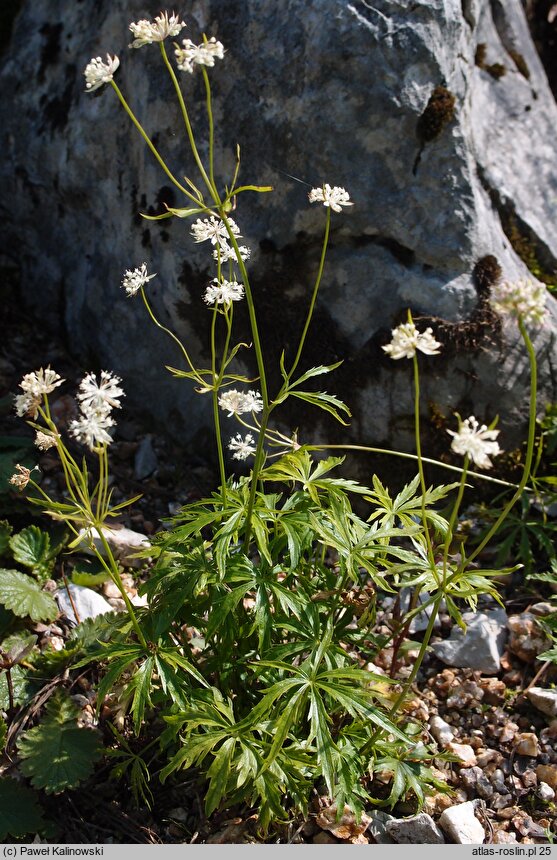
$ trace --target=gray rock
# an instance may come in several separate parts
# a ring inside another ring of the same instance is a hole
[[[475,804],[470,801],[450,807],[441,814],[439,821],[439,825],[446,835],[454,842],[458,844],[483,844],[485,836],[484,828],[474,813]]]
[[[433,605],[428,605],[410,621],[409,633],[423,632],[427,629],[433,610]],[[406,588],[401,590],[400,599],[400,607],[402,616],[409,610],[412,589]],[[434,630],[440,629],[441,625],[440,613],[446,609],[445,601],[442,601],[438,612],[434,622]],[[421,604],[425,603],[429,600],[430,596],[429,592],[421,592],[417,601]]]
[[[158,466],[158,459],[152,445],[152,435],[146,435],[139,444],[134,459],[134,478],[141,481],[154,473]]]
[[[70,621],[77,623],[88,618],[94,618],[99,615],[114,611],[113,608],[103,597],[93,590],[89,588],[69,583],[68,586],[71,596],[71,601],[66,588],[59,588],[55,596],[61,611],[65,614]]]
[[[430,719],[429,726],[431,733],[440,746],[444,746],[454,740],[455,735],[451,726],[439,716],[435,715]]]
[[[394,840],[389,834],[387,830],[388,824],[396,821],[395,817],[380,810],[376,810],[369,813],[371,820],[367,826],[366,833],[369,833],[377,844],[393,844]]]
[[[548,690],[537,687],[533,687],[526,692],[532,705],[541,712],[551,717],[557,717],[557,690]]]
[[[555,797],[555,791],[546,783],[542,781],[539,784],[537,790],[538,797],[544,802],[550,803]]]
[[[500,668],[500,660],[503,653],[507,635],[506,626],[507,617],[505,611],[501,608],[484,612],[467,612],[462,616],[467,628],[465,634],[457,625],[452,629],[450,639],[435,643],[431,646],[436,656],[448,665],[458,667],[466,667],[480,671],[486,674],[496,674]]]
[[[113,528],[103,527],[102,532],[116,560],[126,567],[140,567],[145,563],[145,559],[135,557],[138,552],[151,546],[150,542],[145,535],[126,528]],[[80,549],[87,554],[95,554],[90,546],[89,532],[85,529],[81,529],[79,533],[81,540]],[[106,556],[105,547],[97,531],[93,541],[97,550],[101,555]]]
[[[396,819],[386,824],[386,830],[388,834],[396,843],[403,844],[439,844],[445,842],[443,834],[428,813],[420,813],[410,818],[402,819]]]
[[[293,355],[319,257],[324,217],[321,207],[307,205],[307,188],[325,181],[346,186],[356,203],[348,213],[333,218],[332,242],[318,305],[318,324],[310,331],[304,365],[349,358],[330,380],[328,391],[347,392],[354,416],[350,433],[355,440],[409,448],[412,444],[412,399],[408,363],[378,360],[380,339],[406,307],[447,320],[446,338],[455,343],[454,322],[471,321],[468,340],[442,357],[423,361],[423,402],[434,401],[448,416],[455,410],[491,420],[496,403],[504,449],[520,442],[526,421],[528,376],[525,354],[514,324],[505,325],[499,345],[471,275],[478,259],[495,254],[508,279],[528,274],[504,233],[516,229],[530,240],[543,268],[553,270],[557,261],[556,211],[557,171],[554,142],[557,109],[529,33],[520,0],[483,3],[460,0],[375,1],[303,0],[199,0],[186,6],[187,36],[199,41],[202,31],[218,36],[228,49],[224,61],[211,70],[217,131],[216,161],[220,187],[233,172],[236,141],[242,147],[242,180],[274,185],[274,195],[241,195],[235,216],[253,253],[249,267],[258,309],[266,311],[263,338],[266,356]],[[169,378],[162,365],[182,362],[178,347],[149,322],[141,302],[126,298],[119,285],[124,269],[146,263],[159,275],[147,287],[157,316],[186,340],[192,355],[205,363],[209,315],[200,297],[213,272],[206,245],[194,245],[182,220],[143,222],[137,212],[157,213],[184,203],[125,117],[110,86],[86,94],[82,74],[89,57],[116,51],[122,62],[115,76],[178,176],[194,175],[177,105],[155,45],[128,52],[128,22],[146,16],[144,0],[98,0],[84,12],[81,3],[24,0],[0,64],[0,86],[12,96],[0,105],[3,230],[0,251],[20,264],[25,303],[49,318],[65,307],[64,325],[73,349],[82,357],[93,355],[124,378],[128,405],[149,413],[178,438],[191,441],[211,420],[210,398],[195,396],[192,385]],[[442,84],[456,97],[455,113],[423,147],[416,134],[435,87]],[[555,364],[555,302],[550,298],[552,319],[536,335],[542,399],[557,400],[552,368]],[[197,131],[206,125],[200,76],[187,81],[197,100],[190,113]],[[502,63],[507,73],[498,80],[474,62],[478,45],[485,45],[487,63]],[[312,413],[309,441],[331,433]],[[253,352],[244,351],[243,367],[253,374]],[[287,404],[286,424],[301,415]],[[242,323],[237,340],[252,340]]]

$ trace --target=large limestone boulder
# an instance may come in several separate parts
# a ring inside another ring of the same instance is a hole
[[[236,142],[242,146],[242,179],[275,186],[274,195],[242,196],[235,216],[253,253],[250,267],[257,307],[264,319],[265,354],[275,365],[282,349],[295,350],[318,262],[324,221],[324,209],[308,205],[307,190],[326,181],[347,187],[356,205],[333,219],[330,251],[318,309],[302,364],[345,361],[326,387],[347,399],[354,413],[349,435],[362,443],[412,446],[412,395],[408,362],[391,362],[379,348],[407,308],[429,320],[447,345],[443,357],[424,360],[424,405],[452,420],[453,410],[490,420],[499,412],[502,447],[516,446],[523,432],[527,408],[528,367],[514,325],[500,327],[487,302],[493,268],[479,262],[494,255],[506,278],[528,275],[527,267],[550,279],[557,261],[557,164],[555,138],[557,109],[528,31],[520,0],[283,0],[194,0],[182,9],[191,39],[214,34],[227,46],[226,59],[211,71],[219,142],[216,154],[219,175],[226,181],[233,169]],[[154,2],[103,0],[94,3],[24,0],[7,50],[0,59],[0,83],[5,96],[0,104],[2,208],[1,252],[21,268],[23,300],[43,316],[62,314],[68,341],[89,368],[93,360],[123,376],[129,401],[186,441],[210,422],[210,404],[186,383],[166,377],[163,364],[179,365],[181,355],[164,334],[150,325],[140,301],[127,299],[119,285],[124,269],[146,263],[158,276],[148,287],[158,316],[187,340],[193,354],[206,363],[209,314],[200,297],[213,269],[205,245],[194,245],[184,221],[144,222],[137,212],[162,212],[164,203],[184,206],[128,121],[110,87],[86,94],[81,71],[91,56],[116,52],[122,60],[116,79],[178,177],[194,172],[170,83],[155,45],[130,52],[128,22],[160,11]],[[549,322],[536,336],[542,396],[555,400],[555,306],[552,298]],[[334,437],[332,424],[293,410],[284,423],[300,424],[302,440]],[[187,97],[198,100],[191,117],[202,139],[205,132],[202,79],[186,77]],[[242,335],[248,339],[246,320],[241,319]],[[254,359],[243,357],[251,373]]]

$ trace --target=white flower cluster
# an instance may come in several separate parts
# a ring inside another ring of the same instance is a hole
[[[156,273],[148,276],[146,263],[142,263],[141,267],[138,267],[133,270],[126,270],[121,285],[121,287],[125,289],[128,297],[134,296],[145,284],[156,276]]]
[[[111,55],[107,53],[107,63],[103,62],[101,57],[94,58],[89,62],[84,71],[86,83],[86,91],[92,92],[113,79],[114,72],[118,69],[120,62],[118,56],[111,57]]]
[[[263,408],[263,402],[259,393],[251,390],[246,393],[233,389],[229,389],[220,395],[218,401],[220,407],[224,410],[228,412],[228,417],[249,412],[260,412]]]
[[[193,73],[195,65],[201,65],[209,67],[213,67],[215,63],[215,59],[223,59],[224,55],[224,47],[221,42],[216,40],[214,36],[198,45],[186,38],[182,42],[183,48],[175,44],[175,52],[178,69],[189,73]]]
[[[214,260],[221,263],[221,265],[229,261],[236,262],[237,259],[235,249],[224,239],[221,238],[217,246],[213,251],[213,256]],[[240,245],[238,248],[241,259],[246,260],[250,258],[251,254],[250,248],[246,246]]]
[[[244,296],[244,289],[243,285],[235,281],[219,280],[215,277],[207,288],[204,295],[204,300],[208,305],[223,304],[228,305],[232,302],[241,300]]]
[[[139,48],[145,45],[163,41],[168,37],[172,37],[177,36],[186,25],[184,21],[180,21],[179,16],[173,13],[161,12],[152,22],[148,20],[143,19],[135,23],[131,23],[129,27],[135,40],[128,46],[131,48]]]
[[[471,461],[481,468],[489,469],[492,465],[490,458],[502,452],[496,440],[499,430],[490,429],[485,425],[480,425],[475,417],[471,416],[463,421],[459,420],[459,428],[457,432],[450,430],[446,431],[453,437],[451,448],[455,453],[469,457]]]
[[[19,385],[23,393],[15,397],[15,409],[18,417],[28,417],[34,420],[37,418],[38,410],[44,396],[49,394],[65,381],[54,371],[48,367],[45,369],[42,368],[37,371],[26,374]]]
[[[332,187],[327,183],[321,187],[313,188],[308,195],[310,203],[320,202],[326,207],[330,207],[332,211],[340,213],[343,206],[352,206],[353,204],[350,200],[349,194],[344,188],[336,186]]]
[[[392,339],[390,343],[382,348],[392,359],[397,360],[404,358],[413,358],[417,350],[428,355],[437,355],[442,345],[434,339],[430,326],[422,333],[418,331],[414,323],[410,322],[399,325],[397,328],[392,330]]]
[[[191,233],[196,243],[200,243],[209,240],[212,245],[221,246],[223,242],[227,243],[229,237],[225,223],[221,220],[212,215],[209,218],[199,219],[192,225]],[[231,232],[236,236],[241,236],[238,225],[230,217],[228,220]]]
[[[196,243],[210,241],[214,245],[213,258],[222,265],[229,261],[236,262],[236,253],[229,241],[229,235],[225,223],[211,214],[210,218],[199,219],[191,226],[191,233]],[[232,234],[236,237],[241,237],[240,229],[232,218],[227,218]],[[244,260],[249,259],[251,252],[247,246],[239,246],[240,257]]]
[[[533,325],[539,325],[543,323],[546,313],[545,301],[548,294],[544,284],[538,281],[533,281],[529,279],[522,279],[516,282],[503,281],[494,285],[491,290],[491,303],[496,311],[509,314]]]
[[[252,434],[248,433],[244,438],[238,433],[235,437],[231,437],[228,446],[229,450],[233,452],[233,459],[241,460],[245,460],[256,452],[255,440]]]
[[[121,408],[120,399],[124,394],[123,389],[118,385],[121,381],[118,377],[106,371],[101,371],[99,382],[93,373],[87,374],[79,385],[77,397],[82,415],[77,419],[70,422],[69,431],[78,441],[88,446],[91,451],[104,444],[111,444],[112,438],[107,430],[116,424],[111,414],[113,408]]]

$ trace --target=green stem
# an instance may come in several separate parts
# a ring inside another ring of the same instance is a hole
[[[216,370],[216,321],[218,313],[217,305],[215,304],[213,310],[211,326],[211,361],[213,385],[212,390],[213,413],[221,484],[223,509],[226,507],[226,477],[220,420],[218,400],[218,393],[219,381]]]
[[[256,494],[258,477],[263,463],[265,434],[270,412],[270,408],[267,405],[263,410],[260,426],[260,430],[258,438],[251,478],[250,493],[246,515],[244,545],[246,555],[248,554],[251,535],[251,523]]]
[[[413,356],[414,384],[414,403],[415,425],[415,440],[418,468],[422,493],[421,504],[421,518],[425,536],[429,561],[431,566],[432,574],[436,575],[435,559],[428,525],[426,517],[426,486],[421,447],[420,418],[420,386],[418,362],[416,352]]]
[[[464,465],[457,495],[451,514],[446,538],[444,546],[443,569],[443,581],[445,584],[446,578],[448,557],[451,543],[453,538],[455,525],[457,520],[458,514],[464,493],[468,466],[469,464],[469,456],[465,455]]]
[[[307,451],[334,450],[351,450],[390,455],[406,459],[418,460],[417,455],[409,453],[374,447],[357,445],[344,444],[325,444],[321,445],[305,445],[301,446]],[[481,473],[477,473],[469,470],[466,475],[509,488],[516,488],[516,484],[492,477]],[[422,456],[422,462],[430,464],[445,469],[462,474],[463,470],[462,468],[433,459]]]
[[[443,598],[443,592],[439,592],[434,601],[431,614],[427,628],[416,659],[410,674],[398,696],[388,712],[388,715],[391,721],[398,712],[403,704],[421,667],[424,658],[432,635],[435,623],[441,602]],[[381,728],[377,728],[369,740],[362,749],[362,753],[368,753],[373,747],[379,737],[383,734],[385,730]],[[420,608],[422,612],[426,604],[422,604]]]
[[[300,339],[296,355],[288,376],[290,380],[300,360],[309,327],[313,316],[316,300],[323,274],[326,255],[330,231],[331,215],[331,209],[327,206],[327,213],[325,231],[321,254],[319,267],[306,320]]]
[[[211,195],[217,204],[220,204],[220,199],[213,186],[206,172],[198,152],[187,110],[180,86],[173,68],[168,59],[164,44],[161,40],[159,44],[164,62],[171,78],[177,95],[181,110],[192,153],[200,173]]]
[[[243,260],[241,256],[237,240],[231,228],[226,213],[220,208],[219,213],[222,220],[226,227],[229,239],[235,252],[244,287],[246,302],[247,302],[250,324],[260,381],[262,398],[265,408],[268,406],[269,402],[264,361],[261,346],[253,297],[247,271]]]
[[[141,135],[165,173],[175,186],[180,190],[199,207],[200,201],[178,181],[168,167],[142,126],[129,106],[123,94],[113,79],[110,82],[126,112]]]
[[[489,542],[516,503],[520,498],[526,487],[527,482],[530,476],[535,443],[537,396],[537,360],[533,345],[524,325],[521,316],[518,321],[519,329],[528,353],[530,366],[530,389],[529,420],[527,448],[523,472],[520,482],[513,496],[481,542],[467,559],[468,565],[478,556]]]
[[[157,327],[158,327],[168,335],[178,345],[190,369],[201,386],[205,384],[191,360],[185,347],[178,337],[173,332],[158,321],[154,314],[145,294],[144,288],[142,285],[141,290],[142,298],[150,317]]]
[[[141,630],[133,607],[124,586],[114,557],[103,532],[103,524],[99,522],[94,522],[93,527],[100,539],[105,553],[109,561],[109,564],[104,563],[105,568],[109,571],[111,577],[118,588],[126,606],[131,621],[142,647],[147,648],[147,642]],[[95,549],[93,534],[91,532],[91,540],[97,556],[103,563],[104,561],[99,551]]]
[[[206,92],[206,105],[209,129],[209,175],[210,183],[215,201],[218,201],[218,193],[215,185],[214,176],[214,121],[212,109],[212,103],[210,83],[209,77],[205,66],[201,66],[202,70]]]

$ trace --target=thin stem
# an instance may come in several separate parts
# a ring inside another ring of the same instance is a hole
[[[462,500],[466,484],[466,479],[469,462],[469,457],[467,454],[465,457],[463,470],[457,496],[451,514],[446,538],[444,546],[443,569],[443,583],[446,579],[447,564],[450,547],[453,538],[455,525]]]
[[[426,517],[426,487],[421,448],[420,419],[420,386],[418,362],[416,352],[413,356],[414,384],[415,441],[418,467],[422,493],[421,502],[421,518],[426,540],[427,550],[432,572],[435,576],[436,573],[434,553]]]
[[[173,332],[158,321],[147,299],[143,285],[141,291],[142,298],[150,317],[157,327],[158,327],[173,339],[180,349],[187,363],[199,384],[204,385],[204,381],[198,373],[197,370],[193,364],[185,347],[178,337]]]
[[[227,215],[223,210],[218,210],[221,218],[226,227],[229,238],[236,255],[237,262],[242,278],[248,310],[253,341],[260,381],[262,398],[265,408],[268,407],[269,402],[264,361],[262,352],[253,297],[247,271],[239,249],[238,243],[230,225]]]
[[[388,449],[366,446],[346,444],[323,444],[321,445],[303,445],[304,449],[308,451],[333,450],[352,450],[396,456],[400,458],[418,460],[417,455]],[[469,470],[467,473],[468,477],[473,477],[503,486],[509,488],[517,488],[516,484],[499,479],[480,473]],[[422,456],[422,462],[437,466],[441,468],[462,474],[463,470],[462,468],[433,459]]]
[[[529,421],[527,447],[523,473],[519,484],[509,503],[505,507],[496,521],[489,530],[481,542],[472,553],[467,560],[468,565],[479,555],[497,531],[526,488],[527,481],[530,476],[535,442],[537,395],[537,361],[534,348],[521,317],[519,317],[518,325],[528,353],[530,366],[530,388]]]
[[[216,370],[216,321],[218,313],[218,308],[216,303],[213,309],[211,328],[211,361],[213,385],[212,390],[213,413],[221,484],[223,509],[226,507],[226,478],[220,421],[218,398],[218,385],[219,381]]]
[[[128,104],[123,94],[113,79],[110,82],[126,112],[141,135],[165,173],[177,188],[178,188],[191,200],[199,206],[201,202],[194,195],[179,182],[170,170]]]
[[[443,592],[439,592],[434,601],[428,625],[416,659],[410,674],[403,687],[388,713],[389,718],[392,719],[398,712],[405,700],[420,669],[430,641],[441,602],[443,598]],[[373,746],[377,740],[385,730],[381,728],[377,728],[362,750],[365,755]],[[427,604],[423,603],[420,608],[423,610]]]
[[[263,409],[260,428],[260,432],[258,438],[251,478],[250,493],[246,515],[244,545],[246,554],[248,553],[251,536],[251,523],[256,494],[258,477],[263,463],[265,434],[270,411],[268,406]]]
[[[330,231],[331,213],[330,207],[327,207],[327,213],[325,231],[319,267],[306,320],[300,339],[296,355],[288,376],[291,378],[300,360],[309,327],[312,319],[316,301],[323,273]]]
[[[210,82],[206,68],[202,65],[201,69],[203,74],[206,92],[206,105],[209,129],[209,173],[210,183],[215,199],[218,200],[218,193],[215,185],[214,176],[214,121],[212,109],[212,104]]]
[[[141,644],[145,648],[147,648],[147,642],[141,630],[133,607],[124,586],[115,560],[112,552],[109,546],[103,531],[103,524],[95,522],[94,527],[99,537],[106,555],[109,561],[109,565],[107,565],[102,557],[100,552],[96,549],[92,534],[91,537],[92,543],[95,553],[100,559],[104,566],[109,572],[111,577],[118,588],[126,606],[131,621]]]
[[[220,199],[213,186],[206,172],[198,152],[187,110],[180,86],[173,68],[168,59],[164,44],[161,40],[159,44],[164,62],[174,85],[180,106],[190,145],[193,155],[202,178],[216,203],[220,203]]]

